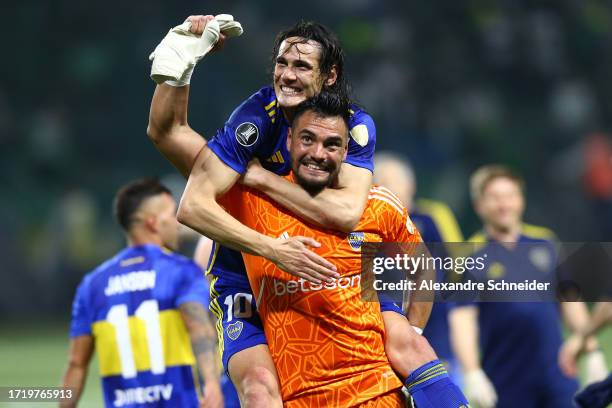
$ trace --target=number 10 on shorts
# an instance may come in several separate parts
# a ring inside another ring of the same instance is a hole
[[[246,293],[237,293],[233,295],[229,295],[225,298],[224,303],[227,307],[227,322],[231,322],[235,318],[249,318],[253,315],[252,304],[253,295]]]

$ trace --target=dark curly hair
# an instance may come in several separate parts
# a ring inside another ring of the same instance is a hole
[[[155,178],[144,178],[127,184],[120,188],[116,194],[114,202],[114,214],[121,227],[127,232],[134,221],[133,216],[139,209],[144,201],[148,198],[162,194],[171,194],[170,190]]]
[[[276,37],[274,42],[272,58],[272,66],[274,67],[279,50],[283,41],[291,37],[299,37],[300,39],[293,42],[295,44],[305,43],[310,40],[315,41],[321,45],[321,57],[319,63],[322,76],[328,77],[331,72],[332,67],[336,66],[337,78],[334,84],[328,87],[324,84],[324,89],[335,92],[348,99],[350,94],[350,89],[344,73],[345,55],[339,40],[333,32],[323,25],[315,22],[309,22],[301,21],[290,28],[279,33]]]

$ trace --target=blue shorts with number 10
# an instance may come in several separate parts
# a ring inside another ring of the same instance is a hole
[[[289,174],[291,162],[286,142],[289,124],[282,113],[272,86],[267,86],[262,88],[237,107],[225,124],[208,143],[208,147],[228,166],[240,174],[245,174],[248,163],[256,157],[266,169],[280,175]],[[217,317],[217,329],[224,367],[227,372],[229,359],[238,352],[259,344],[267,344],[260,318],[256,311],[256,300],[251,291],[241,254],[229,249],[216,246],[207,273],[212,274],[210,308]],[[373,172],[376,132],[373,119],[358,106],[352,105],[350,111],[349,127],[350,131],[346,163]],[[401,311],[395,304],[382,305],[383,310]]]
[[[267,344],[262,323],[256,310],[256,300],[252,293],[240,253],[218,245],[215,243],[213,249],[214,266],[208,270],[213,274],[210,286],[211,296],[210,309],[217,318],[216,326],[220,351],[224,368],[227,373],[229,360],[236,353],[259,344]],[[243,270],[244,274],[234,272]]]

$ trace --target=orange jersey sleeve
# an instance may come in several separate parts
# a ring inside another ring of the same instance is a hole
[[[370,217],[376,220],[377,228],[381,235],[381,242],[421,243],[423,241],[418,230],[410,219],[408,212],[397,196],[385,187],[379,186],[373,186],[368,197],[369,201],[365,211],[371,211],[372,215]],[[367,219],[364,215],[362,221]]]

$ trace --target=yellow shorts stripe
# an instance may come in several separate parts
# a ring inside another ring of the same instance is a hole
[[[219,293],[215,289],[215,285],[219,278],[218,276],[213,276],[210,287],[210,309],[215,316],[217,320],[215,325],[217,333],[218,339],[218,348],[220,356],[222,356],[224,351],[223,321],[223,310],[221,306],[218,301],[219,297]]]
[[[211,271],[215,263],[217,255],[219,251],[220,245],[216,242],[213,243],[214,247],[214,251],[212,257],[212,258],[206,271],[205,272],[205,276],[207,276]]]

